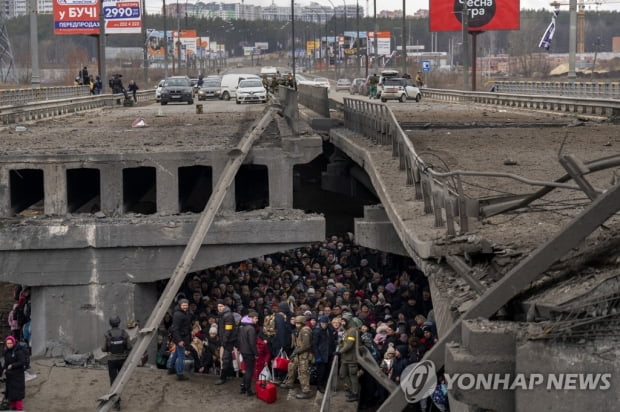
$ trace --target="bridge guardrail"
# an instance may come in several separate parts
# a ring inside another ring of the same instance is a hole
[[[540,186],[544,188],[562,188],[581,191],[580,187],[576,184],[564,183],[568,180],[561,179],[553,182],[533,180],[509,173],[469,171],[460,170],[448,171],[438,171],[433,169],[433,165],[426,163],[416,152],[412,142],[402,129],[391,109],[384,104],[349,98],[344,98],[344,126],[368,138],[376,145],[392,145],[392,157],[398,157],[400,170],[406,172],[406,186],[414,186],[415,200],[424,201],[424,214],[434,214],[436,227],[446,226],[448,236],[456,236],[456,218],[462,234],[469,232],[469,218],[482,219],[486,213],[481,205],[481,200],[468,196],[463,189],[463,178],[469,176],[513,179],[530,186]],[[465,91],[451,96],[465,96]],[[620,160],[620,156],[612,161]],[[451,94],[441,94],[449,97]],[[511,207],[506,203],[505,208]]]
[[[608,117],[612,119],[620,119],[620,100],[601,98],[592,98],[557,96],[525,94],[515,94],[492,92],[476,92],[425,88],[421,90],[424,97],[442,101],[463,103],[464,102],[496,105],[526,109],[542,110]]]
[[[79,96],[71,98],[65,98],[46,100],[32,101],[25,103],[14,102],[13,104],[0,106],[0,124],[6,125],[49,118],[83,111],[92,110],[99,108],[116,105],[120,99],[125,99],[122,94],[112,94],[92,95],[88,94],[85,96]],[[151,101],[155,99],[155,95],[154,90],[137,91],[137,96],[139,101]]]
[[[90,96],[89,86],[58,86],[56,87],[26,88],[12,89],[0,89],[0,106],[21,105],[34,102],[63,99],[75,97],[85,97]]]
[[[580,97],[604,98],[613,99],[620,99],[620,82],[564,82],[556,81],[552,82],[532,81],[495,81],[495,91],[502,93],[517,93],[521,94],[553,96]]]

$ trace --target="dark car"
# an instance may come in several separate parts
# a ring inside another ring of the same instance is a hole
[[[190,79],[185,76],[175,76],[166,78],[162,89],[160,98],[161,100],[161,105],[165,105],[171,102],[186,102],[189,104],[193,104],[193,88]]]
[[[199,89],[197,95],[199,100],[205,100],[209,98],[219,98],[221,89],[221,78],[208,78],[204,80],[203,85]]]

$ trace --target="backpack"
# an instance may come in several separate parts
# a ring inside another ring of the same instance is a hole
[[[275,318],[275,314],[271,314],[271,315],[266,316],[264,321],[263,330],[264,333],[267,338],[272,338],[276,335]]]
[[[109,352],[113,354],[125,354],[127,347],[127,337],[124,331],[120,329],[114,328],[109,331],[108,336],[109,341],[108,348]]]

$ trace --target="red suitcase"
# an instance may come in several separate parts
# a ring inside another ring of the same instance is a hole
[[[255,389],[257,397],[267,403],[274,403],[277,399],[277,389],[276,385],[270,382],[263,380],[256,381]]]

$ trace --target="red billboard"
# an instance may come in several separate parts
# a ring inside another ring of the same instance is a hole
[[[55,0],[53,4],[54,24],[54,34],[99,34],[99,5],[98,0]]]
[[[520,27],[520,4],[519,0],[430,0],[429,5],[430,18],[429,19],[430,31],[434,32],[439,31],[457,31],[462,30],[462,18],[465,1],[467,6],[468,23],[469,31],[508,30],[518,30]]]

